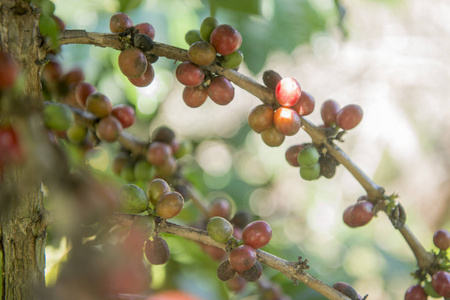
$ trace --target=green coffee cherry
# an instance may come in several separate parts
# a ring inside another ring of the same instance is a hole
[[[185,40],[188,45],[190,45],[194,43],[194,42],[201,41],[202,39],[201,35],[199,30],[189,30],[185,35]]]
[[[433,298],[441,298],[442,296],[437,293],[434,289],[430,281],[426,281],[424,286],[424,290],[427,295]]]
[[[73,143],[79,143],[83,141],[86,136],[88,131],[86,127],[82,125],[78,124],[73,124],[66,132],[67,138]]]
[[[204,40],[209,42],[211,33],[219,24],[219,22],[213,17],[208,17],[204,19],[200,27],[200,34],[203,39]]]
[[[309,181],[317,179],[320,177],[320,165],[318,162],[310,167],[300,167],[300,174],[303,179]]]
[[[145,192],[139,186],[132,184],[127,184],[121,187],[120,194],[120,199],[119,197],[121,210],[126,213],[137,214],[142,212],[146,210],[148,206],[149,200]]]
[[[51,129],[59,131],[63,131],[69,129],[73,125],[74,121],[74,117],[72,111],[66,106],[59,104],[53,103],[46,106],[43,111],[43,117],[45,126]]]
[[[134,166],[132,162],[129,162],[124,165],[123,166],[120,173],[120,177],[124,179],[124,180],[128,182],[132,182],[136,180],[136,179],[134,175]]]
[[[319,161],[320,155],[316,148],[313,146],[309,146],[304,148],[299,152],[297,159],[300,166],[301,167],[311,167],[317,163]]]
[[[212,239],[218,242],[222,243],[226,243],[231,237],[233,233],[233,227],[229,221],[224,218],[220,217],[212,217],[209,221],[206,228],[209,235]]]
[[[223,56],[220,58],[220,62],[223,67],[227,69],[234,69],[238,67],[239,67],[243,60],[243,55],[241,51],[239,50],[237,50],[232,53],[228,55]]]
[[[155,171],[151,164],[146,160],[139,160],[139,161],[135,163],[133,170],[135,180],[140,181],[146,181],[151,179],[154,175]]]

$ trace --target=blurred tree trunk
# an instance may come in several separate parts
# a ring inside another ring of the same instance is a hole
[[[34,288],[43,288],[45,284],[44,272],[45,259],[46,224],[42,222],[45,211],[43,205],[43,195],[41,191],[41,182],[37,172],[30,172],[26,165],[20,166],[14,166],[3,169],[3,178],[0,184],[0,250],[2,282],[2,299],[33,299]],[[24,82],[21,88],[21,99],[4,96],[0,102],[0,121],[4,122],[14,110],[15,117],[13,124],[24,115],[29,107],[42,107],[43,103],[40,80],[41,63],[44,53],[40,47],[41,41],[38,32],[39,11],[27,1],[21,0],[0,0],[0,46],[2,51],[9,52],[19,65]],[[21,116],[17,118],[17,111]]]

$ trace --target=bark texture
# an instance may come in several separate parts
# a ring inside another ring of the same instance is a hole
[[[30,173],[26,165],[6,167],[3,171],[3,179],[0,185],[0,248],[2,283],[2,299],[33,299],[34,289],[44,287],[45,250],[46,229],[42,219],[44,211],[40,180],[36,173]],[[18,64],[24,83],[21,92],[20,97],[3,95],[0,101],[0,120],[4,122],[10,118],[12,113],[22,112],[26,114],[26,107],[42,107],[43,103],[40,80],[40,73],[44,54],[40,47],[41,41],[38,32],[39,11],[27,1],[13,0],[1,0],[0,5],[0,47],[2,51],[9,52]],[[20,122],[21,116],[15,116],[13,121],[23,125],[27,122]],[[27,130],[27,126],[20,126],[20,130]]]

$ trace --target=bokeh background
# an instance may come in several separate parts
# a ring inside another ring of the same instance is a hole
[[[188,49],[183,36],[189,29],[198,29],[202,20],[212,13],[223,23],[233,24],[243,35],[244,62],[239,71],[261,82],[263,70],[273,69],[285,77],[293,77],[316,98],[316,111],[307,118],[320,124],[319,106],[327,99],[336,99],[342,106],[352,103],[360,104],[365,111],[362,123],[346,135],[341,146],[354,162],[389,193],[398,193],[408,215],[407,223],[427,249],[433,249],[432,234],[438,228],[450,228],[450,54],[450,2],[443,0],[428,1],[414,0],[335,0],[250,0],[246,1],[154,0],[84,0],[74,1],[54,0],[57,15],[66,22],[66,28],[109,33],[109,17],[117,11],[126,11],[135,23],[149,22],[156,28],[156,41]],[[236,209],[245,209],[270,223],[274,231],[273,239],[265,250],[288,260],[296,260],[299,255],[308,259],[311,267],[309,273],[329,284],[339,281],[349,282],[362,294],[369,294],[372,300],[402,299],[406,288],[414,283],[410,273],[415,271],[416,265],[412,252],[382,213],[364,228],[350,229],[342,221],[342,211],[365,192],[341,165],[333,178],[307,182],[301,179],[296,168],[290,167],[284,159],[284,152],[291,145],[310,141],[305,131],[287,138],[281,147],[269,148],[247,125],[248,112],[261,102],[237,87],[235,100],[223,108],[209,101],[197,109],[188,108],[181,99],[183,87],[174,77],[175,63],[162,57],[154,65],[156,76],[154,82],[147,88],[135,88],[120,72],[117,65],[118,51],[82,45],[64,46],[60,58],[65,68],[81,67],[88,80],[115,103],[129,103],[136,107],[139,122],[128,130],[145,141],[158,125],[170,126],[176,133],[179,140],[191,140],[196,147],[193,155],[185,158],[185,173],[208,202],[220,191],[233,199]],[[250,283],[243,293],[233,294],[215,276],[217,264],[201,251],[198,245],[173,236],[166,236],[173,256],[169,264],[154,269],[153,289],[184,289],[205,299],[258,299],[255,286]],[[67,249],[63,237],[54,234],[47,248],[47,279],[50,286]],[[292,299],[324,299],[303,285],[297,286],[272,269],[264,269],[265,276],[279,284]],[[94,149],[85,160],[97,172],[112,177],[110,168],[117,146],[112,145]],[[176,222],[188,224],[195,222],[197,215],[193,206],[189,205]]]

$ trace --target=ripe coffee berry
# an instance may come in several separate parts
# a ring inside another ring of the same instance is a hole
[[[111,102],[108,97],[107,97],[103,94],[99,92],[94,92],[89,95],[86,100],[86,107],[87,111],[88,111],[100,118],[104,117],[108,115],[112,112],[112,106]]]
[[[235,89],[231,83],[228,79],[222,76],[216,76],[211,82],[207,89],[209,97],[217,104],[222,105],[227,105],[233,100],[234,96],[234,91]]]
[[[435,232],[433,238],[433,242],[436,247],[442,250],[446,250],[446,249],[450,248],[450,233],[448,230],[442,229]]]
[[[212,201],[207,210],[208,210],[208,216],[211,218],[217,216],[227,219],[231,218],[231,211],[232,207],[230,201],[227,199],[223,197],[217,197]]]
[[[96,134],[99,139],[106,142],[112,142],[116,141],[120,134],[122,130],[123,129],[121,124],[115,117],[111,116],[107,116],[107,117],[102,118],[99,122],[96,127]]]
[[[439,271],[434,274],[433,274],[431,283],[435,291],[440,295],[444,297],[450,297],[450,273],[449,273],[445,271]]]
[[[361,107],[359,105],[351,104],[342,108],[338,113],[336,117],[337,125],[341,128],[345,130],[349,130],[352,129],[358,125],[362,119],[363,115],[363,111]]]
[[[147,68],[147,61],[145,56],[141,50],[137,48],[130,48],[124,50],[119,54],[118,61],[119,67],[121,71],[126,77],[131,78],[137,78],[142,76],[145,72]]]
[[[321,117],[326,127],[330,127],[338,123],[336,118],[340,108],[339,104],[336,101],[332,100],[327,100],[322,104],[321,111]]]
[[[132,27],[133,23],[131,19],[125,13],[119,12],[113,15],[110,19],[110,24],[109,24],[111,32],[114,33],[119,33],[124,31],[128,28]]]
[[[242,239],[245,244],[250,246],[255,249],[263,247],[269,243],[271,239],[272,235],[272,229],[270,225],[265,221],[259,220],[260,221],[255,221],[248,224],[243,230],[242,235]]]
[[[182,63],[177,67],[176,72],[176,77],[178,81],[184,85],[191,87],[199,86],[203,81],[205,77],[205,75],[202,69],[192,62],[187,61]]]
[[[155,75],[154,69],[152,65],[148,63],[146,71],[145,70],[144,74],[139,77],[135,78],[128,78],[128,79],[134,86],[141,87],[145,87],[149,85],[153,82]]]
[[[196,87],[185,87],[183,91],[182,97],[184,102],[188,107],[195,108],[199,107],[204,104],[207,99],[208,95],[207,89],[202,86],[198,86]]]
[[[86,107],[86,101],[88,96],[93,93],[96,92],[96,88],[93,85],[86,82],[81,82],[76,86],[75,91],[75,95],[77,103],[82,107]]]
[[[229,261],[233,269],[234,269],[239,272],[241,272],[249,269],[255,264],[256,260],[256,253],[255,249],[250,246],[246,245],[242,245],[230,251],[229,256]]]
[[[226,24],[223,24],[216,27],[212,32],[209,39],[211,43],[219,54],[224,55],[228,55],[232,53],[240,47],[242,42],[242,37],[240,33],[236,29],[231,26]]]
[[[294,110],[301,116],[305,116],[310,114],[314,111],[315,105],[315,101],[312,95],[304,91],[302,91],[300,99],[292,108]]]
[[[111,112],[114,117],[118,119],[121,124],[123,128],[125,128],[129,127],[134,124],[135,120],[135,113],[134,109],[130,106],[124,104],[120,104],[113,107]]]
[[[253,108],[250,113],[248,117],[248,121],[250,128],[254,130],[255,132],[260,133],[264,131],[269,129],[273,124],[273,120],[274,112],[273,108],[270,105],[262,104]]]
[[[166,126],[159,126],[161,127],[157,127],[152,133],[152,141],[156,141],[165,143],[167,144],[171,144],[175,139],[175,134],[173,130]]]
[[[271,147],[277,147],[281,145],[284,141],[285,137],[285,135],[281,133],[277,130],[275,126],[272,126],[272,127],[262,132],[261,135],[263,142],[267,145]]]
[[[279,107],[274,114],[274,124],[278,132],[282,133],[283,135],[290,136],[295,135],[300,129],[301,125],[301,121],[300,117],[297,112],[292,109],[284,107]]]
[[[164,264],[169,260],[170,256],[170,251],[168,246],[165,240],[158,236],[154,236],[146,242],[144,250],[145,255],[147,259],[151,264],[155,265],[159,265]]]
[[[300,99],[302,91],[299,83],[293,78],[284,78],[278,82],[275,88],[275,95],[276,99],[281,106],[287,107],[291,107],[295,105]]]
[[[147,160],[152,164],[156,166],[159,166],[164,164],[169,158],[172,154],[172,150],[169,144],[156,141],[151,143],[148,149],[147,154]]]
[[[305,146],[305,144],[298,144],[300,145],[295,145],[291,146],[286,150],[285,155],[286,160],[291,166],[298,167],[300,166],[297,158],[300,152]]]
[[[351,227],[357,227],[365,225],[369,223],[373,216],[372,209],[373,211],[373,204],[368,201],[362,201],[346,208],[343,214],[343,219],[344,223]]]
[[[155,36],[155,31],[154,27],[150,24],[146,22],[144,23],[140,23],[134,26],[138,31],[139,33],[144,34],[148,36],[153,40]]]

